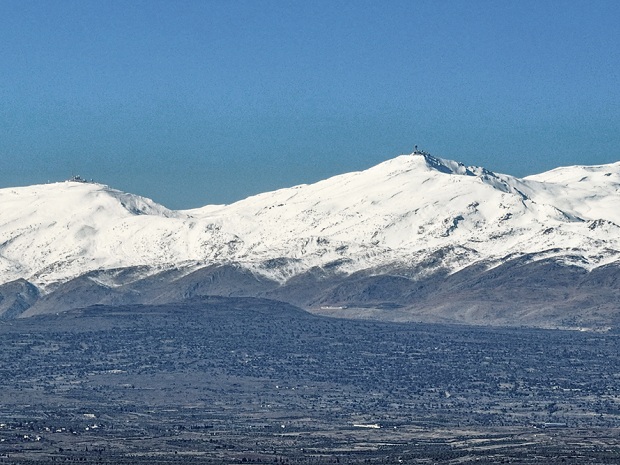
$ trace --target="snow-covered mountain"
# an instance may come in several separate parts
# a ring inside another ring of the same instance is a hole
[[[365,171],[343,174],[314,184],[297,186],[257,195],[232,204],[174,212],[148,199],[118,191],[96,183],[68,182],[0,190],[0,284],[23,279],[48,293],[66,281],[85,276],[108,289],[164,272],[174,273],[175,279],[204,267],[232,265],[258,278],[283,286],[295,278],[317,270],[341,277],[355,274],[400,276],[417,282],[440,273],[445,277],[477,265],[489,270],[516,259],[527,262],[550,260],[590,271],[620,260],[620,164],[566,167],[521,179],[425,154],[397,156]],[[130,277],[118,278],[120,269],[131,269]]]

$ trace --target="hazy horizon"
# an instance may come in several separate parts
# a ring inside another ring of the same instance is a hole
[[[1,77],[0,188],[62,180],[74,174],[154,199],[169,208],[186,209],[209,204],[229,203],[257,193],[315,181],[340,173],[361,170],[420,146],[434,155],[521,177],[565,165],[609,163],[620,160],[620,24],[620,4],[614,1],[528,2],[507,3],[488,1],[295,2],[269,1],[103,2],[66,0],[54,2],[8,0],[0,3]]]

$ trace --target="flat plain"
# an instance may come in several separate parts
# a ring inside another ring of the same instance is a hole
[[[27,464],[66,462],[114,464],[131,463],[436,463],[609,464],[620,462],[620,333],[358,321],[314,316],[286,304],[251,298],[203,298],[176,305],[107,307],[96,306],[64,313],[1,322],[0,336],[0,463]]]

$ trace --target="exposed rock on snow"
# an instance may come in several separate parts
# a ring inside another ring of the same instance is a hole
[[[310,185],[302,185],[254,196],[232,204],[175,212],[148,199],[91,183],[68,182],[0,190],[0,284],[23,278],[45,289],[94,270],[140,267],[144,276],[169,269],[192,269],[215,264],[235,264],[280,283],[316,267],[330,267],[342,275],[387,266],[413,268],[436,256],[437,250],[460,250],[456,256],[449,256],[434,265],[452,273],[480,261],[499,264],[509,257],[531,254],[546,258],[557,257],[588,270],[616,261],[620,245],[620,164],[565,167],[522,179],[423,154],[399,156],[364,171],[344,174]]]

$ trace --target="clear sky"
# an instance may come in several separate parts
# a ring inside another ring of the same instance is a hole
[[[75,174],[151,198],[171,208],[189,208],[216,203],[228,203],[262,191],[311,182],[348,171],[361,170],[419,146],[435,155],[521,177],[562,165],[611,163],[620,160],[620,1],[616,0],[490,0],[374,1],[354,0],[205,0],[197,1],[121,0],[0,0],[0,187],[59,181]]]

